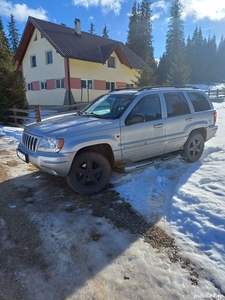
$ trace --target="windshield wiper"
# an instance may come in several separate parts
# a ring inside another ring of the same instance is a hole
[[[79,115],[90,117],[102,118],[102,116],[94,113],[92,112],[88,113],[84,113]]]

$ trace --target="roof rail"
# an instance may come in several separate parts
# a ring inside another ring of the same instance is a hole
[[[156,86],[145,86],[138,89],[138,91],[148,90],[156,88],[186,88],[199,89],[198,87],[194,86],[171,86],[167,85],[163,86],[164,85],[160,85]]]
[[[132,87],[125,87],[123,88],[118,88],[110,90],[109,92],[119,91],[126,90],[138,90],[138,88]]]

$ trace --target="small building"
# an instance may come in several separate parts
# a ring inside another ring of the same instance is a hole
[[[29,105],[64,105],[90,101],[112,89],[119,88],[123,88],[134,85],[138,71],[144,68],[144,64],[139,57],[121,42],[106,38],[93,34],[81,31],[80,19],[75,19],[74,28],[66,27],[64,23],[60,25],[31,17],[29,17],[22,36],[15,58],[18,62],[26,82],[26,92],[27,100]]]

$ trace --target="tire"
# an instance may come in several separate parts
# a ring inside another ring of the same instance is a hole
[[[198,161],[202,154],[204,149],[204,139],[202,135],[198,132],[194,132],[192,133],[191,133],[187,141],[184,146],[184,158],[189,162],[194,162]]]
[[[100,192],[108,183],[110,179],[111,173],[111,167],[109,162],[106,157],[98,153],[94,152],[83,152],[85,153],[78,154],[75,158],[73,162],[69,173],[66,178],[69,185],[75,192],[82,194],[92,194]]]

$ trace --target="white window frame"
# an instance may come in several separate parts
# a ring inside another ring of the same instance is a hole
[[[52,50],[49,50],[45,52],[46,65],[53,64],[53,54]],[[51,53],[51,61],[49,62],[48,52],[49,53]]]
[[[106,82],[106,90],[114,90],[116,87],[116,86],[115,82]],[[110,88],[109,89],[107,88],[107,84],[108,84]]]
[[[93,81],[89,79],[81,79],[81,88],[86,89],[93,89]],[[85,81],[85,88],[82,83],[83,82],[84,83]]]
[[[64,78],[59,78],[55,79],[55,88],[58,89],[64,89]]]
[[[45,79],[44,81],[40,81],[40,90],[46,90],[47,88],[47,82]]]
[[[31,54],[30,59],[31,68],[33,68],[37,67],[37,60],[36,55],[32,55]],[[34,59],[35,57],[35,65],[34,62],[33,57]]]
[[[32,82],[28,82],[30,83],[27,83],[27,91],[33,91],[33,86]]]

